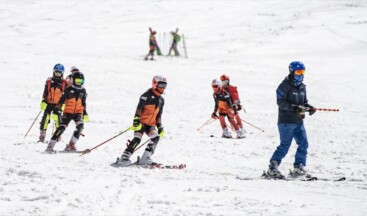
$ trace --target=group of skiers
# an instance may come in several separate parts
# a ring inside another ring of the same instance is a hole
[[[316,109],[308,103],[305,86],[303,82],[305,67],[302,62],[294,61],[289,64],[289,73],[276,90],[277,102],[279,108],[278,123],[280,138],[280,144],[272,155],[267,175],[277,178],[283,177],[278,168],[282,160],[287,153],[294,137],[298,147],[295,157],[294,170],[297,174],[302,175],[306,173],[305,169],[308,144],[306,132],[303,122],[306,111],[311,115],[315,113]],[[76,128],[69,142],[65,147],[65,151],[75,151],[77,142],[82,132],[85,123],[89,120],[86,108],[86,101],[87,95],[86,90],[83,86],[85,79],[83,73],[75,66],[71,68],[71,73],[65,81],[63,78],[64,68],[63,64],[56,64],[53,69],[53,76],[47,79],[40,108],[45,111],[40,124],[40,134],[39,141],[44,141],[48,124],[52,118],[56,123],[56,130],[49,141],[46,152],[53,153],[53,148],[67,127],[71,120],[75,121]],[[164,133],[161,118],[163,112],[164,102],[163,94],[167,86],[167,79],[163,76],[158,75],[153,77],[151,88],[141,95],[133,120],[134,138],[128,142],[125,150],[117,162],[121,166],[127,166],[131,164],[130,158],[141,141],[143,135],[147,134],[150,140],[138,164],[153,164],[151,157],[154,153],[160,138]],[[218,118],[223,131],[222,138],[232,138],[225,120],[228,119],[230,128],[236,132],[236,138],[240,139],[245,138],[245,132],[238,112],[243,109],[236,86],[231,85],[229,76],[224,74],[218,79],[214,79],[211,84],[215,103],[214,110],[211,116],[214,120]]]
[[[157,51],[157,55],[162,55],[162,53],[158,44],[156,40],[156,34],[157,32],[150,29],[149,42],[149,51],[147,55],[146,55],[144,59],[147,60],[155,60],[154,58],[154,54],[156,50]],[[171,55],[171,52],[174,51],[174,55],[176,56],[180,56],[180,54],[177,46],[178,46],[179,41],[181,40],[181,36],[177,33],[178,30],[174,31],[171,31],[170,33],[172,37],[172,43],[170,47],[168,55]]]
[[[51,118],[55,123],[56,129],[51,138],[46,149],[46,153],[53,153],[55,144],[59,141],[61,136],[72,119],[76,123],[76,128],[69,142],[65,147],[65,151],[75,151],[76,149],[75,145],[79,138],[84,127],[84,123],[89,120],[86,108],[86,101],[87,95],[86,90],[83,86],[85,79],[84,75],[77,67],[73,66],[71,69],[71,74],[67,76],[66,81],[63,77],[65,69],[62,64],[56,64],[53,69],[53,76],[47,79],[44,89],[41,104],[41,110],[45,110],[40,124],[40,132],[39,141],[44,142],[46,136],[46,132]]]

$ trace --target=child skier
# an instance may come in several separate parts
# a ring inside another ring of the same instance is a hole
[[[242,131],[237,124],[234,119],[234,116],[235,112],[232,107],[232,103],[230,98],[230,94],[222,88],[221,83],[219,80],[215,79],[212,82],[212,87],[214,92],[213,95],[215,103],[214,111],[211,116],[214,120],[219,118],[221,126],[223,130],[222,137],[225,138],[232,138],[232,136],[226,125],[225,120],[226,115],[230,123],[233,127],[237,134],[237,138],[240,139],[245,137]],[[219,112],[219,116],[218,118],[217,111]]]
[[[84,127],[84,122],[88,122],[89,118],[86,109],[86,100],[87,94],[86,90],[83,86],[85,79],[83,73],[79,72],[75,72],[73,75],[73,82],[72,86],[67,87],[63,93],[61,98],[55,107],[53,111],[52,118],[56,121],[60,122],[61,114],[61,107],[65,102],[65,109],[64,109],[60,127],[56,130],[51,139],[45,151],[48,153],[52,153],[55,151],[53,149],[58,139],[62,134],[65,130],[71,120],[74,120],[76,128],[70,140],[69,144],[66,145],[65,151],[76,151],[75,145],[79,138],[81,134]]]
[[[171,50],[172,48],[175,54],[175,56],[180,56],[180,54],[177,47],[178,46],[178,42],[181,40],[181,36],[175,32],[172,31],[171,34],[173,38],[172,39],[172,45]]]
[[[156,38],[155,40],[156,31],[152,31],[150,34],[149,39],[149,53],[146,55],[145,60],[148,60],[150,55],[150,60],[154,60],[154,53],[157,45],[156,44]]]
[[[61,97],[62,93],[64,90],[66,86],[66,81],[63,79],[64,67],[62,64],[56,64],[53,68],[53,76],[48,78],[46,81],[44,88],[43,94],[42,101],[40,105],[42,111],[43,110],[44,111],[43,116],[40,123],[40,134],[38,143],[39,142],[44,142],[48,125],[50,122],[50,115],[56,104],[57,104]],[[55,127],[59,127],[58,123]]]
[[[234,118],[237,124],[241,130],[243,130],[243,126],[242,121],[239,115],[238,110],[239,112],[242,108],[238,93],[237,88],[236,86],[230,85],[230,78],[228,75],[224,74],[220,77],[223,87],[230,95],[231,100],[233,109],[235,111]]]
[[[70,86],[73,84],[73,80],[72,77],[74,73],[79,71],[79,70],[76,66],[72,66],[70,72],[72,73],[70,74],[66,77],[66,81],[69,87]]]
[[[152,83],[152,87],[143,94],[141,95],[140,100],[137,107],[133,121],[134,133],[134,138],[131,142],[129,141],[127,147],[123,153],[120,160],[115,163],[120,166],[128,166],[131,164],[130,157],[134,153],[135,149],[141,141],[142,137],[144,133],[148,135],[151,139],[146,148],[141,158],[137,163],[141,165],[145,165],[154,164],[151,157],[154,153],[160,138],[164,133],[161,121],[161,116],[163,112],[164,99],[161,95],[163,94],[165,90],[167,85],[167,81],[165,77],[158,75],[153,78]],[[157,126],[158,132],[156,129]]]

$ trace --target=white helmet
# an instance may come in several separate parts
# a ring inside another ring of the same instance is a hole
[[[217,88],[222,86],[222,82],[217,79],[213,79],[215,80],[212,80],[212,84],[211,84],[213,88]]]
[[[157,89],[157,87],[159,87],[163,89],[165,89],[167,85],[167,80],[164,76],[160,75],[156,75],[156,77],[155,75],[152,81],[152,87],[153,89]]]

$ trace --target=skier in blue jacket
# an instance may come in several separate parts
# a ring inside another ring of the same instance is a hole
[[[280,136],[280,144],[271,157],[269,168],[267,174],[272,177],[277,178],[285,178],[278,169],[278,167],[290,148],[292,140],[294,138],[298,146],[295,157],[294,168],[293,173],[297,175],[306,175],[306,169],[305,171],[308,143],[306,132],[303,121],[305,117],[305,112],[309,112],[309,116],[313,114],[317,111],[308,102],[306,91],[306,87],[303,83],[303,80],[305,71],[305,67],[303,63],[298,61],[290,62],[289,69],[289,74],[278,87],[276,91],[278,110],[278,128]]]

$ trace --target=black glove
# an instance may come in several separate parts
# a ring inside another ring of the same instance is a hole
[[[305,118],[305,114],[306,108],[304,106],[298,105],[299,106],[295,105],[294,104],[293,110],[303,118],[301,119]]]
[[[308,109],[309,115],[313,115],[316,111],[316,110],[313,106],[309,104],[305,104],[305,107],[310,108]]]
[[[237,104],[237,109],[238,111],[242,109],[242,106],[239,104]]]
[[[140,117],[136,116],[135,116],[133,120],[133,125],[134,127],[138,127],[140,124]]]

